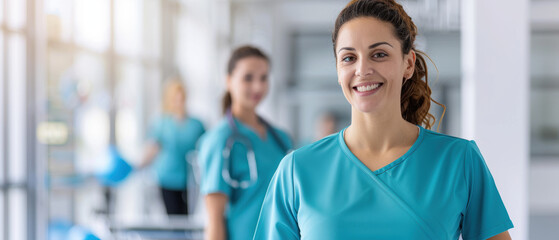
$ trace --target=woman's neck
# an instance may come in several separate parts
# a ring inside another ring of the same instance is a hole
[[[181,120],[185,119],[186,117],[186,111],[184,110],[176,110],[178,111],[174,111],[170,112],[170,115],[174,118],[180,121]]]
[[[400,113],[389,113],[391,112],[370,114],[360,112],[353,108],[352,113],[352,120],[351,124],[346,130],[344,136],[347,145],[354,149],[358,149],[378,153],[386,152],[395,147],[398,147],[412,145],[415,141],[418,135],[418,127],[408,122],[401,117]]]
[[[243,123],[250,126],[256,127],[260,125],[255,109],[245,108],[241,106],[237,105],[233,105],[231,108],[232,115],[237,119]]]

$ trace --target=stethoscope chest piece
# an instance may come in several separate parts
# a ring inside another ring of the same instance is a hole
[[[257,166],[255,156],[254,150],[251,142],[248,138],[240,134],[235,132],[232,136],[227,139],[225,147],[222,152],[223,161],[222,174],[223,179],[233,188],[240,188],[245,189],[251,186],[257,182],[258,178]],[[230,172],[232,161],[232,157],[231,155],[234,144],[241,144],[245,146],[247,151],[246,156],[249,169],[249,180],[236,180],[232,178]]]

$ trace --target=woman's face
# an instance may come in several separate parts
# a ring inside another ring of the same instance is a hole
[[[355,110],[365,113],[377,113],[389,111],[400,111],[400,99],[403,80],[412,76],[415,62],[415,53],[411,51],[403,56],[400,42],[394,34],[394,28],[390,23],[381,21],[372,17],[358,17],[344,24],[339,30],[336,47],[336,63],[339,83],[346,98]]]
[[[172,99],[172,107],[174,112],[179,112],[184,111],[185,105],[185,95],[183,91],[185,90],[178,88],[174,90],[174,93]]]
[[[227,78],[227,86],[232,98],[232,104],[247,109],[254,110],[268,92],[268,74],[269,68],[268,63],[265,59],[258,57],[248,57],[241,59],[237,62],[233,71]]]

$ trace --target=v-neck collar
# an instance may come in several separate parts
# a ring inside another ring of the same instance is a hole
[[[266,134],[265,138],[262,138],[255,130],[243,123],[239,120],[233,117],[233,119],[238,128],[239,131],[246,132],[249,134],[253,135],[255,137],[260,141],[266,143],[268,142],[271,129],[265,126],[266,131],[265,135]]]
[[[344,133],[347,128],[347,126],[339,132],[338,135],[339,144],[342,150],[350,160],[354,162],[360,168],[367,173],[372,173],[375,175],[379,175],[394,167],[398,165],[408,158],[418,147],[422,142],[425,130],[422,126],[416,125],[419,129],[419,134],[417,138],[414,143],[406,153],[392,162],[381,168],[374,171],[370,169],[360,160],[352,153],[345,142],[344,137]]]

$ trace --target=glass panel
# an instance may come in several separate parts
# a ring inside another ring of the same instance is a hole
[[[77,44],[99,51],[104,51],[109,46],[110,28],[110,4],[109,0],[74,0],[75,8],[74,15],[75,19],[74,26],[75,36],[75,40]]]
[[[8,1],[8,6],[7,23],[8,27],[14,29],[18,29],[23,28],[26,23],[26,0],[10,0],[12,1]]]
[[[106,168],[108,163],[107,155],[109,142],[109,114],[107,110],[97,106],[87,106],[80,110],[80,112],[77,117],[77,135],[77,159],[76,168],[79,173],[93,173]]]
[[[120,0],[115,2],[115,43],[116,51],[121,54],[135,56],[140,55],[142,47],[142,27],[143,4],[141,1],[133,0]]]
[[[70,85],[75,84],[74,90],[79,95],[86,100],[75,107],[75,125],[76,137],[75,141],[76,147],[76,168],[79,173],[90,173],[100,168],[98,164],[102,164],[109,142],[109,118],[110,98],[106,81],[106,67],[104,59],[100,56],[86,53],[78,53],[75,58],[74,67],[75,76],[68,79]]]
[[[72,20],[72,4],[65,0],[50,0],[46,1],[45,12],[48,40],[63,41],[67,42],[71,40]]]
[[[547,32],[545,33],[534,33],[531,37],[531,43],[530,70],[530,74],[532,78],[532,82],[544,83],[548,81],[550,77],[555,77],[559,78],[559,68],[556,66],[559,61],[559,32]]]
[[[556,120],[559,119],[559,107],[557,104],[559,101],[559,88],[542,88],[532,89],[530,97],[531,95],[531,141],[532,155],[547,156],[559,156],[559,122]]]
[[[5,193],[4,191],[0,191],[0,240],[3,240],[4,238],[4,234],[6,230],[6,222],[4,222],[6,214],[4,211],[5,211],[4,205],[5,199]]]
[[[144,31],[143,33],[144,43],[144,49],[146,56],[158,58],[160,56],[161,26],[161,0],[145,0],[144,3],[143,27]]]
[[[0,24],[3,24],[4,22],[4,8],[5,0],[0,0]],[[0,240],[2,236],[1,235],[0,233]]]
[[[555,32],[538,32],[531,35],[531,52],[530,67],[531,83],[530,122],[531,136],[530,140],[531,148],[531,154],[534,156],[548,157],[549,156],[559,156],[559,123],[557,120],[559,117],[559,107],[557,104],[559,101],[559,69],[556,65],[559,60],[559,33]]]
[[[4,98],[4,93],[6,92],[4,88],[5,84],[4,71],[4,55],[5,57],[4,48],[4,36],[3,32],[0,32],[0,185],[5,181],[4,171],[5,163],[4,150],[5,152],[4,137],[4,128],[5,124],[4,119],[4,111],[5,107]],[[0,239],[2,237],[0,233]],[[0,1],[0,6],[2,4]],[[2,207],[0,204],[0,208]]]
[[[428,57],[423,56],[428,68],[429,76],[429,84],[433,92],[432,98],[446,106],[446,112],[439,129],[441,133],[453,135],[460,135],[461,129],[460,125],[461,117],[461,103],[460,96],[461,96],[460,83],[461,73],[460,32],[428,32],[419,37],[417,41],[419,46],[418,49],[424,51]],[[443,108],[432,102],[431,101],[431,112],[437,120],[432,129],[436,131],[439,123]]]
[[[142,88],[141,84],[143,81],[143,75],[141,66],[137,63],[129,62],[123,62],[119,64],[118,75],[118,81],[115,94],[117,107],[118,109],[116,117],[116,141],[120,151],[126,159],[141,159],[141,148],[140,125],[142,110],[142,97],[141,92]]]
[[[8,178],[14,182],[25,182],[25,176],[26,160],[25,147],[26,101],[26,93],[25,89],[26,75],[26,59],[25,38],[20,35],[11,35],[8,40],[8,66],[9,70],[8,85],[9,92],[8,101],[8,121],[9,131],[8,142],[10,150],[8,160],[9,173]]]
[[[48,207],[49,218],[54,220],[63,221],[68,221],[68,222],[72,221],[73,215],[73,211],[72,207],[73,197],[72,191],[68,191],[67,189],[56,188],[57,186],[50,189],[50,193],[48,197],[48,203],[49,209]]]
[[[143,99],[144,100],[143,104],[144,110],[143,121],[143,125],[141,129],[148,129],[150,122],[154,116],[161,112],[161,97],[162,87],[161,72],[159,68],[150,67],[146,69],[146,78],[144,82]]]
[[[81,94],[77,90],[76,77],[73,66],[74,57],[71,49],[59,47],[61,45],[50,45],[48,49],[46,57],[47,69],[47,84],[46,84],[48,120],[68,127],[68,141],[62,145],[49,145],[47,149],[48,167],[48,176],[55,178],[61,176],[69,176],[74,174],[75,157],[74,153],[75,149],[74,137],[75,131],[74,127],[75,123],[75,109],[87,99],[87,95],[85,91]],[[56,181],[51,181],[49,184],[56,185]]]
[[[9,220],[9,235],[8,239],[27,239],[26,234],[26,219],[27,214],[26,210],[27,200],[25,190],[17,188],[15,189],[10,189],[8,195],[8,204],[9,208],[8,212]]]
[[[322,34],[299,34],[294,37],[294,58],[295,63],[293,65],[294,69],[293,76],[296,80],[293,84],[297,84],[298,88],[302,87],[306,89],[328,88],[338,90],[336,68],[335,70],[336,63],[332,53],[331,36],[327,33]]]

